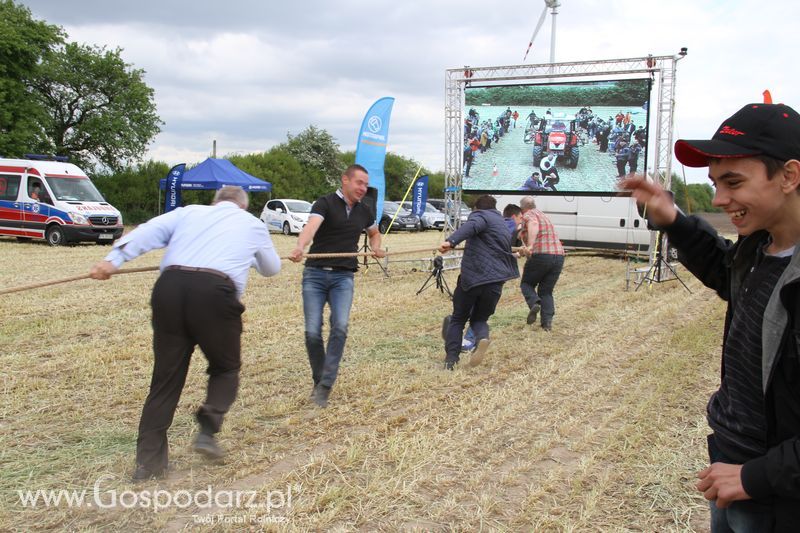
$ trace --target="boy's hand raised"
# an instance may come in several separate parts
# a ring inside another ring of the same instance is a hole
[[[618,187],[622,190],[631,191],[633,196],[639,205],[645,205],[645,217],[657,226],[666,226],[674,222],[677,216],[677,211],[672,198],[660,185],[648,180],[638,175],[620,180]]]

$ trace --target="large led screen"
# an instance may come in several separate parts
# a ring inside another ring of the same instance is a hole
[[[558,194],[618,194],[616,185],[619,177],[631,172],[644,173],[646,160],[650,82],[647,78],[622,80],[538,85],[515,85],[484,87],[469,87],[465,88],[463,177],[462,182],[464,192]]]

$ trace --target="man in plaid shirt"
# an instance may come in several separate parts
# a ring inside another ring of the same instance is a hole
[[[519,203],[523,214],[523,221],[520,238],[529,251],[521,279],[521,290],[530,310],[526,321],[528,325],[534,324],[541,310],[541,326],[544,331],[551,331],[555,308],[553,290],[563,269],[564,259],[564,250],[552,223],[544,213],[536,208],[535,199],[531,196],[526,196]]]

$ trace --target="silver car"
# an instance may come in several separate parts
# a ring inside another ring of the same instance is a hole
[[[442,231],[444,228],[446,218],[445,214],[440,211],[430,204],[426,202],[424,211],[421,217],[422,228],[423,230],[432,229],[437,229]],[[401,205],[410,212],[412,208],[412,202],[406,201]]]
[[[445,208],[446,204],[444,199],[429,199],[428,203],[441,212],[445,214]],[[461,203],[460,215],[459,217],[461,222],[465,222],[470,214],[471,210],[463,200]]]

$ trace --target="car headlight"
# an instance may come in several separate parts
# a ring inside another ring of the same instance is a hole
[[[70,213],[70,215],[74,223],[80,225],[87,225],[89,224],[88,220],[84,215],[76,213]]]
[[[118,218],[118,225],[122,226],[123,224],[123,218],[121,213],[119,213]]]
[[[293,214],[292,216],[291,214],[291,218],[297,222],[303,222],[303,219],[299,216]]]

